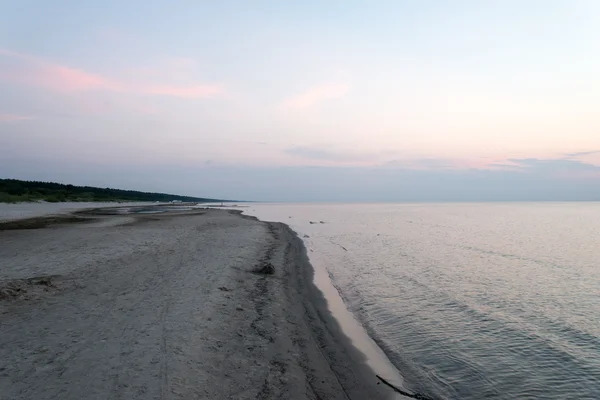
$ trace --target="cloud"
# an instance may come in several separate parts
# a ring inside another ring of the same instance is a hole
[[[34,119],[34,117],[30,116],[11,114],[0,113],[0,123],[8,123],[24,121]]]
[[[286,154],[306,160],[315,161],[304,165],[335,166],[360,167],[373,167],[388,170],[444,172],[464,172],[471,171],[485,173],[489,172],[508,173],[513,173],[524,178],[531,177],[538,179],[558,178],[577,179],[595,179],[600,177],[600,165],[571,159],[559,158],[549,159],[527,158],[508,158],[504,160],[489,160],[434,157],[417,157],[406,155],[400,150],[352,152],[325,146],[294,146],[283,150]]]
[[[570,153],[565,153],[564,156],[567,157],[579,157],[597,154],[600,154],[600,150],[595,150],[591,151],[586,151]]]
[[[56,91],[65,92],[73,92],[91,90],[106,90],[117,91],[122,89],[122,85],[96,74],[86,72],[82,70],[57,64],[32,56],[0,49],[0,55],[8,59],[8,63],[3,63],[3,67],[0,70],[0,79],[9,82],[40,87]]]
[[[542,171],[546,172],[571,170],[584,171],[600,171],[600,166],[575,160],[561,159],[546,159],[528,158],[518,159],[512,158],[507,160],[508,161],[517,165],[526,171]]]
[[[351,88],[349,84],[345,83],[323,83],[309,88],[301,93],[300,93],[285,100],[282,104],[282,108],[287,109],[303,109],[310,108],[329,100],[342,98],[348,94]]]
[[[224,91],[221,85],[211,84],[169,85],[150,82],[136,83],[109,78],[98,74],[59,64],[37,57],[0,48],[0,60],[4,59],[0,67],[0,80],[10,83],[37,87],[58,92],[69,93],[96,91],[114,92],[136,94],[170,96],[188,99],[208,98],[221,95]],[[173,59],[168,62],[179,67],[189,67],[193,61],[188,59]]]
[[[507,161],[515,166],[513,170],[519,173],[537,177],[539,179],[557,178],[570,179],[591,179],[595,180],[600,179],[600,166],[576,160],[564,159],[548,159],[526,158],[524,159],[508,159]]]

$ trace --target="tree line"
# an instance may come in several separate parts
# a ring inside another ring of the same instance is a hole
[[[100,202],[115,201],[168,202],[173,200],[185,202],[216,202],[221,200],[216,199],[202,198],[169,194],[107,188],[103,188],[87,186],[79,186],[52,182],[32,181],[26,181],[14,179],[0,179],[0,202],[14,202],[35,201],[42,200],[50,202],[77,201],[96,201]]]

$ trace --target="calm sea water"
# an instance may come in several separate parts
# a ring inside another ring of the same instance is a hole
[[[405,378],[407,387],[436,398],[451,399],[600,399],[600,203],[476,203],[472,204],[255,204],[247,212],[266,220],[286,222],[304,238],[312,262],[325,267],[349,309],[377,342]]]

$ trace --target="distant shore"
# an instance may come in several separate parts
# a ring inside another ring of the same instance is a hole
[[[163,193],[149,192],[101,187],[72,185],[55,182],[33,181],[14,179],[0,179],[0,203],[11,203],[44,201],[53,203],[64,202],[118,202],[122,201],[129,202],[167,202],[171,201],[192,202],[220,202],[226,200],[220,199],[214,199]]]
[[[378,380],[329,313],[325,299],[312,282],[313,271],[301,240],[284,224],[262,222],[234,211],[212,209],[165,213],[97,215],[92,212],[65,215],[39,229],[0,229],[0,261],[4,267],[0,272],[0,392],[8,398],[31,399],[129,398],[284,399],[383,399],[395,396],[389,388],[378,384]],[[72,217],[86,219],[81,223],[69,223]]]

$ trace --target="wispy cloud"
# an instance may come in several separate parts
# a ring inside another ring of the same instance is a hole
[[[409,155],[400,150],[370,151],[350,151],[330,146],[294,146],[283,150],[287,154],[305,160],[307,165],[336,166],[363,167],[367,166],[393,170],[411,171],[450,172],[465,172],[469,171],[514,173],[523,176],[527,176],[563,178],[595,178],[600,177],[600,165],[573,159],[561,158],[542,159],[538,158],[508,158],[501,160],[458,158],[451,158]]]
[[[34,119],[34,118],[35,117],[31,116],[12,114],[0,113],[0,123],[8,123],[24,121]]]
[[[310,108],[329,100],[342,98],[350,92],[351,86],[347,83],[331,83],[324,83],[313,86],[304,91],[284,100],[281,106],[285,109],[303,109]]]
[[[0,80],[14,84],[31,86],[64,93],[97,91],[118,92],[124,92],[134,94],[159,95],[191,99],[208,98],[220,95],[224,92],[223,86],[216,84],[203,84],[173,85],[157,84],[153,82],[132,83],[128,81],[111,78],[98,74],[52,62],[41,58],[4,49],[0,49],[0,58],[5,58],[7,62],[0,64]],[[193,61],[188,59],[173,59],[168,62],[180,67],[189,67]]]
[[[600,171],[600,166],[575,160],[559,159],[549,159],[527,158],[518,159],[512,158],[507,160],[508,161],[529,170],[542,170],[546,171],[557,170],[587,170]]]
[[[578,160],[564,159],[548,159],[528,158],[518,159],[512,158],[507,160],[510,165],[517,166],[511,170],[518,172],[533,175],[540,177],[550,177],[572,179],[596,179],[600,178],[600,166]]]
[[[595,150],[591,151],[586,151],[569,153],[565,153],[565,157],[570,157],[568,158],[575,157],[573,158],[587,156],[589,155],[600,154],[600,150]]]
[[[100,75],[91,73],[78,69],[50,62],[46,60],[33,56],[0,49],[0,56],[8,59],[8,62],[2,64],[0,68],[0,80],[6,81],[19,84],[35,86],[56,91],[65,92],[73,92],[91,90],[106,90],[117,91],[122,89],[122,85],[112,81]]]

